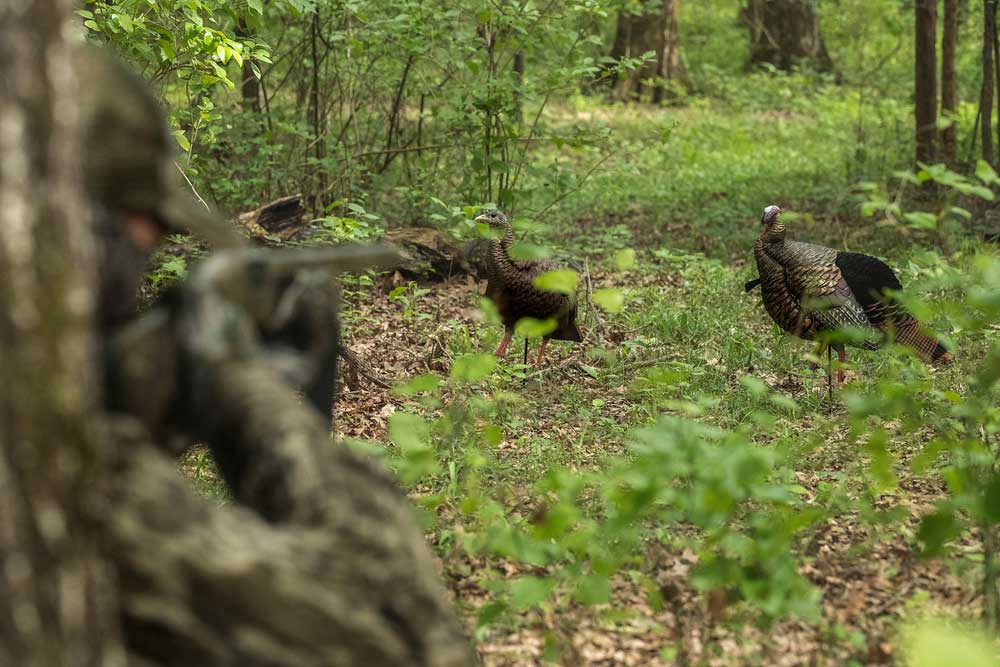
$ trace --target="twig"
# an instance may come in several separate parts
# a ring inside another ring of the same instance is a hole
[[[198,192],[192,182],[187,176],[182,167],[175,161],[174,162],[175,166],[181,174],[184,179],[199,202],[205,207],[207,211],[211,212],[211,208]]]
[[[366,363],[359,358],[348,346],[341,344],[339,352],[340,357],[343,358],[348,367],[348,371],[355,382],[358,374],[373,384],[386,389],[390,389],[391,385],[375,375],[373,369]]]

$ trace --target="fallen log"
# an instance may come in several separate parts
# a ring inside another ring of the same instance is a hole
[[[311,227],[312,221],[306,209],[303,205],[301,194],[295,194],[277,199],[254,210],[239,214],[237,220],[240,225],[245,228],[252,238],[262,241],[276,238],[281,241],[289,241]]]
[[[430,227],[407,227],[386,231],[385,240],[399,246],[408,258],[396,269],[407,280],[439,282],[455,277],[470,274],[483,279],[486,275],[485,259],[488,243],[487,239],[475,239],[471,241],[458,241],[437,229]]]

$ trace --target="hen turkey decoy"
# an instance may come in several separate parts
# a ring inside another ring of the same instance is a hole
[[[892,269],[880,260],[864,254],[838,251],[827,247],[786,240],[786,231],[779,206],[765,207],[761,219],[763,229],[753,249],[760,278],[745,283],[747,293],[760,284],[764,307],[773,320],[785,331],[807,340],[819,339],[822,332],[833,331],[842,327],[860,329],[872,334],[865,340],[849,344],[866,349],[876,349],[891,329],[896,341],[913,349],[923,361],[941,363],[951,361],[953,357],[936,339],[922,332],[919,322],[892,296],[903,288]],[[840,363],[846,359],[843,343],[824,344],[820,344],[837,350]],[[843,371],[838,369],[838,382],[843,382]]]
[[[550,261],[515,261],[510,258],[509,249],[514,243],[514,232],[505,214],[497,210],[489,210],[474,219],[478,222],[482,222],[502,232],[502,238],[490,240],[487,262],[488,281],[485,295],[496,305],[506,330],[505,335],[496,352],[497,357],[503,355],[513,335],[516,321],[528,317],[542,320],[552,318],[556,319],[556,329],[543,337],[538,357],[541,363],[549,339],[564,340],[578,342],[583,340],[575,322],[577,309],[575,298],[569,295],[541,289],[534,284],[534,279],[544,273],[561,268],[558,264]]]

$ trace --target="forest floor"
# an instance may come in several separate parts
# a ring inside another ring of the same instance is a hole
[[[941,480],[912,474],[904,464],[924,443],[897,442],[899,486],[875,500],[877,508],[902,508],[908,518],[884,530],[849,513],[817,526],[803,547],[801,572],[822,592],[823,622],[814,624],[788,620],[766,630],[743,622],[738,614],[694,590],[686,581],[698,555],[688,551],[672,553],[653,543],[638,568],[659,585],[666,605],[650,604],[646,581],[617,576],[611,604],[590,607],[569,603],[532,612],[480,632],[479,648],[488,666],[539,665],[547,657],[562,665],[869,665],[895,662],[899,620],[931,610],[958,615],[976,615],[980,600],[974,577],[978,546],[963,542],[952,559],[919,560],[913,537],[919,517],[944,495]],[[674,397],[687,397],[708,392],[743,391],[738,377],[751,372],[804,406],[777,427],[778,438],[815,430],[823,440],[794,462],[796,481],[807,490],[806,498],[819,497],[819,485],[857,472],[859,445],[849,442],[839,390],[831,413],[825,405],[826,383],[823,371],[811,371],[802,356],[811,350],[809,344],[775,336],[756,295],[742,293],[746,268],[693,258],[672,263],[659,262],[650,252],[640,251],[639,268],[622,273],[598,268],[587,277],[595,287],[612,283],[628,292],[633,317],[584,312],[585,344],[553,343],[543,364],[521,367],[521,346],[513,344],[502,364],[522,370],[487,390],[514,392],[521,398],[495,451],[497,465],[523,480],[537,480],[554,463],[571,469],[599,467],[606,457],[624,453],[629,431],[649,423],[665,405],[649,405],[629,387],[636,375],[653,366],[687,367],[691,378],[678,382]],[[475,305],[483,286],[468,276],[423,291],[404,307],[375,287],[353,295],[356,321],[347,343],[382,376],[401,383],[413,375],[446,371],[457,352],[493,351],[502,330],[483,321]],[[367,383],[339,395],[336,436],[388,443],[387,420],[394,411],[407,408],[408,399]],[[443,558],[444,575],[471,623],[489,593],[482,587],[487,573],[513,578],[526,570],[511,562],[470,558],[457,551]],[[663,321],[681,312],[706,335],[698,343],[670,338]],[[700,418],[730,428],[748,414],[735,400]],[[878,372],[879,356],[863,352],[856,371],[848,371],[849,387]],[[766,348],[749,357],[725,342],[739,327]],[[599,365],[587,349],[608,350],[618,361]],[[510,485],[504,493],[515,503],[531,482]],[[958,376],[946,370],[940,379],[946,385]],[[459,329],[469,333],[457,344]]]
[[[743,259],[725,262],[640,248],[634,269],[615,271],[611,255],[594,257],[583,280],[594,289],[613,284],[627,294],[624,313],[612,314],[582,306],[583,345],[553,342],[543,363],[535,364],[535,342],[526,367],[521,362],[521,338],[515,339],[483,394],[518,396],[502,425],[503,437],[493,450],[493,488],[513,512],[530,513],[531,486],[551,466],[596,471],[610,456],[627,455],[630,432],[653,421],[658,414],[684,411],[676,400],[716,397],[697,419],[729,429],[747,423],[753,406],[739,378],[750,373],[798,404],[758,439],[760,447],[801,439],[803,444],[791,465],[806,502],[824,503],[823,486],[857,476],[868,461],[850,437],[843,397],[854,389],[869,389],[890,354],[853,351],[845,388],[837,390],[830,409],[824,370],[809,368],[810,344],[777,334],[759,303],[759,294],[745,294],[741,286],[751,273]],[[765,628],[750,622],[740,609],[693,589],[688,576],[700,557],[689,549],[672,550],[652,540],[635,569],[614,577],[612,602],[591,607],[564,600],[476,629],[476,615],[490,597],[488,580],[514,578],[534,569],[502,558],[471,557],[458,548],[441,548],[442,536],[432,529],[428,539],[438,546],[443,573],[487,666],[572,665],[748,665],[789,666],[898,664],[900,624],[930,613],[959,618],[978,618],[982,598],[976,576],[983,557],[978,539],[958,541],[950,558],[920,560],[915,535],[920,517],[946,494],[940,475],[914,473],[907,464],[933,434],[929,428],[921,440],[890,437],[898,484],[872,501],[877,510],[902,511],[904,516],[884,526],[848,511],[814,527],[801,545],[800,571],[821,593],[822,620],[816,624],[790,619]],[[395,277],[407,298],[389,298],[391,285],[360,287],[346,293],[350,327],[345,341],[379,376],[397,386],[420,374],[446,373],[457,355],[493,351],[503,331],[476,307],[484,285],[469,275],[423,288]],[[395,411],[415,408],[412,399],[362,379],[358,387],[341,389],[334,428],[337,438],[389,444],[388,422]],[[221,493],[203,452],[197,452],[183,466],[208,494]],[[670,368],[673,383],[653,397],[635,388],[645,372]],[[929,371],[936,386],[961,390],[962,363]]]
[[[398,470],[401,449],[392,443],[388,427],[395,412],[439,415],[461,399],[488,402],[499,435],[490,445],[479,473],[483,493],[498,500],[510,516],[529,517],[540,510],[535,485],[554,467],[575,472],[601,471],[614,460],[629,459],[632,434],[664,414],[683,416],[720,429],[748,431],[755,445],[775,452],[801,492],[802,507],[842,507],[797,537],[799,571],[821,595],[819,621],[783,620],[766,627],[740,602],[697,590],[689,583],[702,555],[651,528],[642,553],[613,578],[610,603],[587,606],[560,592],[520,613],[506,613],[485,624],[477,621],[501,585],[541,569],[462,548],[461,490],[445,471],[410,489],[411,498],[426,514],[429,497],[452,494],[448,501],[434,506],[427,537],[441,558],[442,571],[487,666],[565,665],[736,666],[834,666],[902,664],[900,630],[906,623],[930,615],[974,620],[980,616],[982,549],[975,530],[953,543],[949,557],[920,559],[918,523],[947,493],[939,468],[911,464],[935,436],[945,392],[963,392],[985,350],[984,338],[965,339],[952,366],[927,369],[896,351],[849,351],[846,385],[828,402],[825,368],[810,368],[812,345],[780,334],[761,307],[759,292],[744,293],[743,282],[756,275],[751,256],[755,213],[769,203],[792,204],[802,215],[789,226],[793,238],[889,256],[907,290],[933,301],[943,292],[932,280],[944,260],[924,254],[912,239],[859,222],[846,194],[855,175],[846,148],[853,131],[848,100],[823,98],[802,109],[725,111],[701,109],[659,112],[570,110],[568,122],[613,121],[622,148],[559,215],[562,219],[538,239],[580,267],[582,345],[552,342],[544,361],[521,363],[521,337],[488,376],[459,390],[443,381],[438,405],[367,381],[341,389],[334,427],[337,438],[362,445]],[[345,286],[345,341],[376,375],[395,387],[430,373],[446,378],[455,360],[471,354],[492,354],[504,332],[477,305],[485,285],[466,275],[438,284],[418,285],[394,276]],[[873,462],[852,426],[846,405],[856,396],[877,391],[879,378],[889,373],[910,378],[928,400],[915,416],[928,426],[915,432],[899,418],[884,418],[892,481],[872,485]],[[221,490],[202,451],[193,453],[182,467],[209,494]],[[591,305],[592,293],[607,286],[623,290],[623,309],[611,314]],[[874,142],[868,155],[882,170],[868,178],[881,178],[892,165]],[[434,452],[447,469],[450,456],[467,462],[470,451]],[[677,525],[665,529],[675,537],[689,528]],[[634,249],[635,264],[619,259]],[[969,247],[965,259],[982,249]]]

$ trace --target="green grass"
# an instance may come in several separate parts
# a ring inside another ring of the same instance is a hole
[[[503,603],[476,631],[484,642],[534,633],[566,649],[566,633],[592,618],[578,599],[602,599],[607,584],[645,625],[644,639],[662,649],[673,646],[667,637],[696,629],[745,643],[758,657],[744,664],[768,664],[768,647],[791,627],[754,629],[795,607],[786,596],[805,598],[789,562],[805,567],[815,560],[809,546],[834,529],[841,530],[843,551],[833,551],[831,581],[850,575],[862,580],[883,564],[898,567],[886,543],[912,557],[919,551],[917,520],[946,493],[937,464],[915,471],[910,464],[933,438],[953,438],[965,425],[952,413],[949,392],[964,396],[996,336],[996,328],[956,332],[959,360],[950,367],[931,369],[896,349],[848,352],[854,379],[828,403],[824,368],[810,369],[814,345],[781,334],[742,282],[757,274],[750,256],[760,210],[772,202],[801,213],[789,226],[792,237],[888,256],[909,294],[929,304],[930,323],[942,330],[960,313],[941,304],[962,297],[978,255],[996,260],[996,250],[961,238],[954,256],[939,256],[927,239],[861,221],[852,187],[859,181],[882,181],[908,161],[909,145],[897,128],[909,118],[907,106],[890,100],[860,105],[852,92],[801,77],[754,76],[739,85],[720,79],[725,96],[692,99],[685,108],[604,107],[583,99],[554,109],[547,121],[555,129],[604,123],[610,128],[611,156],[578,191],[551,208],[528,236],[581,263],[582,286],[622,288],[624,310],[611,314],[583,301],[584,346],[554,342],[546,365],[522,367],[518,340],[498,367],[489,360],[503,330],[455,311],[475,304],[475,291],[461,282],[389,301],[373,286],[350,292],[351,335],[397,355],[386,365],[415,357],[447,370],[458,360],[475,365],[472,381],[442,375],[443,389],[383,398],[427,423],[428,437],[392,431],[393,418],[374,449],[408,481],[470,624],[494,601]],[[694,553],[702,564],[726,556],[752,564],[732,575],[730,615],[722,626],[705,616],[703,592],[691,572],[679,582],[678,614],[692,617],[686,631],[657,611],[658,575],[675,567],[680,553]],[[866,659],[867,642],[893,637],[900,600],[873,617],[813,618],[805,633],[845,664]],[[524,219],[552,201],[544,186],[557,173],[580,178],[602,155],[595,149],[544,148],[526,187]],[[631,493],[648,482],[651,494],[688,489],[630,516]],[[948,561],[967,591],[976,589],[979,570],[960,553]],[[662,459],[631,446],[646,436],[672,447]],[[636,266],[622,272],[613,258],[622,247],[636,250]],[[907,569],[906,584],[935,595],[934,587]],[[420,356],[433,336],[444,341],[429,360]],[[616,642],[628,634],[606,621],[602,630]],[[858,418],[862,404],[883,401],[877,414]],[[556,583],[546,595],[528,575]],[[695,463],[682,475],[674,468],[685,456]],[[967,534],[960,540],[966,552],[975,548]],[[863,144],[857,143],[859,121],[866,127]]]
[[[646,241],[651,235],[668,247],[700,250],[711,256],[727,258],[748,248],[757,233],[756,220],[764,206],[773,203],[812,214],[824,239],[844,235],[840,225],[856,224],[858,201],[851,189],[860,181],[881,181],[908,163],[909,139],[898,130],[908,122],[909,108],[892,100],[861,104],[851,90],[815,82],[801,75],[773,76],[760,74],[732,81],[722,97],[693,98],[686,108],[595,106],[591,100],[581,100],[572,108],[556,108],[551,117],[553,127],[606,124],[610,130],[612,155],[577,193],[563,201],[546,215],[545,221],[622,220]],[[588,154],[567,153],[551,156],[556,169],[581,170],[599,159],[595,150]],[[527,215],[549,203],[529,179],[526,188],[531,194]],[[866,127],[860,144],[858,125]]]

